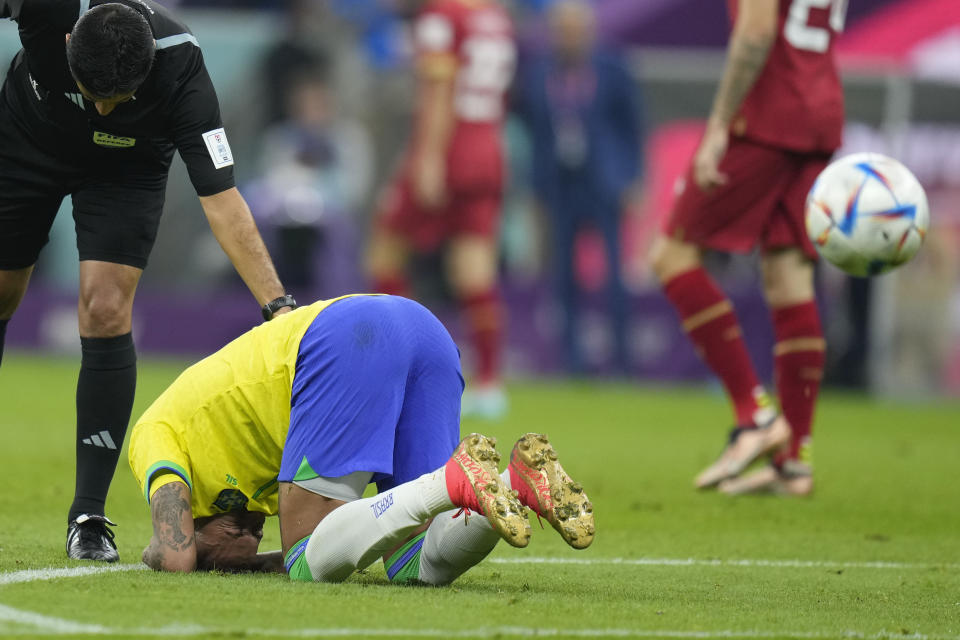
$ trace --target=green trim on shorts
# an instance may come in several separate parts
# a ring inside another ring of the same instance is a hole
[[[150,487],[153,480],[158,471],[167,470],[180,477],[188,486],[192,492],[192,484],[188,472],[181,466],[173,461],[162,460],[155,463],[149,467],[145,474],[144,491],[145,497],[149,505],[150,499]]]
[[[305,455],[292,481],[304,481],[314,479],[320,477],[320,474],[313,470],[308,461]]]

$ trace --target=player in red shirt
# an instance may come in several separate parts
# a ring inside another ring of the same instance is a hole
[[[503,7],[493,0],[429,0],[419,5],[414,27],[418,87],[415,122],[405,158],[396,177],[380,203],[369,248],[367,268],[377,291],[398,295],[409,294],[405,270],[410,253],[433,251],[446,242],[446,272],[453,290],[459,300],[476,356],[477,367],[472,396],[464,399],[464,411],[494,416],[505,410],[505,398],[499,382],[503,311],[497,287],[498,238],[504,163],[500,139],[504,115],[504,96],[514,73],[516,52],[511,21]]]
[[[721,379],[734,407],[737,425],[722,456],[695,479],[697,488],[719,487],[729,493],[771,490],[802,495],[812,491],[812,471],[806,456],[815,402],[823,369],[825,345],[814,295],[813,266],[817,255],[804,230],[804,197],[840,142],[843,120],[843,94],[833,54],[833,39],[843,26],[847,0],[728,0],[734,23],[725,69],[704,134],[664,230],[652,249],[652,266],[698,352]],[[701,264],[704,249],[746,253],[758,246],[764,293],[771,310],[776,339],[774,349],[776,386],[783,416],[775,411],[753,369],[732,305]],[[737,477],[751,462],[767,454],[773,455],[773,464],[752,475]]]

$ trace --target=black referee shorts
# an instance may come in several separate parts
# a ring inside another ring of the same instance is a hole
[[[155,154],[126,150],[112,150],[98,154],[79,154],[73,157],[67,148],[56,155],[41,149],[12,118],[5,104],[0,101],[0,247],[0,270],[19,269],[34,265],[43,246],[48,242],[50,229],[64,196],[72,195],[79,260],[96,260],[144,268],[155,240],[164,202],[166,184],[172,152]]]

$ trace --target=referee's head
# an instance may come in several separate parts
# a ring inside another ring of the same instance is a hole
[[[152,32],[145,18],[134,9],[119,3],[107,3],[96,6],[82,15],[67,38],[66,49],[68,63],[72,74],[85,96],[96,101],[117,103],[130,98],[148,75],[153,62],[156,46]]]

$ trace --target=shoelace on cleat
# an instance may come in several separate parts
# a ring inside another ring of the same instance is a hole
[[[90,521],[78,525],[78,536],[81,541],[88,541],[93,540],[99,544],[101,538],[106,537],[112,545],[116,535],[107,527],[105,523],[97,521]]]
[[[472,515],[472,510],[467,507],[462,507],[451,517],[454,519],[458,518],[462,513],[464,517],[464,521],[465,525],[468,524],[469,516]]]

